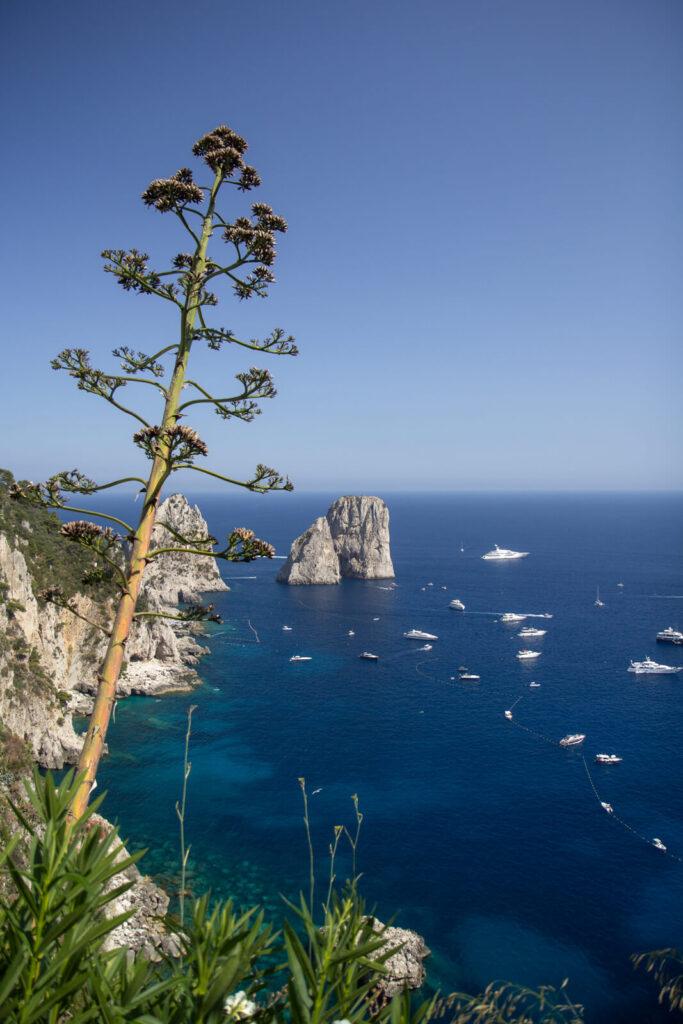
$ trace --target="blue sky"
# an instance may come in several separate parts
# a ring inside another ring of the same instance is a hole
[[[208,414],[192,422],[210,447],[210,467],[245,479],[258,461],[288,472],[298,489],[375,493],[396,489],[681,489],[682,160],[683,7],[678,0],[437,0],[419,5],[384,1],[235,3],[219,0],[54,4],[4,6],[2,79],[5,155],[0,168],[3,201],[4,371],[0,385],[5,425],[0,463],[33,480],[74,465],[100,479],[145,470],[147,463],[129,441],[135,425],[51,370],[48,361],[65,346],[88,348],[96,365],[113,369],[109,351],[121,343],[151,351],[175,339],[176,325],[168,304],[123,292],[101,268],[102,248],[144,248],[159,270],[168,256],[187,248],[173,220],[143,206],[138,197],[149,181],[193,163],[191,143],[221,122],[245,136],[264,185],[225,210],[233,218],[257,198],[288,218],[269,299],[239,304],[226,290],[213,321],[255,337],[279,325],[298,338],[298,359],[263,359],[243,350],[193,353],[193,375],[219,388],[253,363],[271,366],[280,392],[253,424],[225,423]]]

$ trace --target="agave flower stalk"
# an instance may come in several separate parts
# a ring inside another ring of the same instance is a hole
[[[152,463],[147,479],[133,476],[99,486],[76,470],[59,473],[43,484],[14,485],[10,496],[55,508],[67,508],[68,493],[89,494],[122,483],[138,482],[144,497],[136,529],[114,516],[93,513],[124,528],[131,548],[126,570],[121,568],[112,552],[113,532],[84,521],[71,525],[64,535],[94,552],[93,569],[84,576],[84,583],[102,578],[104,563],[118,583],[120,593],[105,655],[97,676],[97,694],[78,765],[80,781],[71,810],[76,820],[84,813],[104,748],[128,638],[135,618],[151,613],[135,611],[146,565],[169,548],[151,549],[152,532],[164,484],[172,473],[185,468],[258,492],[293,488],[289,481],[270,468],[259,464],[252,478],[243,482],[194,464],[196,459],[208,455],[208,448],[193,428],[179,423],[191,406],[210,404],[221,418],[251,420],[260,412],[257,399],[274,397],[276,393],[269,371],[254,367],[235,376],[239,386],[235,394],[214,396],[188,376],[188,363],[194,342],[205,341],[214,351],[232,343],[262,353],[297,355],[294,339],[278,327],[265,341],[238,339],[230,329],[207,326],[205,311],[219,301],[209,287],[215,279],[227,279],[239,299],[263,296],[274,279],[271,268],[275,258],[275,233],[287,230],[286,222],[263,203],[252,203],[253,218],[241,216],[229,223],[216,209],[219,192],[226,183],[245,193],[260,184],[259,175],[242,160],[248,143],[229,128],[221,125],[194,144],[193,151],[213,172],[213,183],[203,186],[194,183],[192,171],[184,167],[169,179],[155,179],[141,195],[145,204],[176,216],[193,241],[193,252],[177,254],[168,270],[158,272],[147,268],[148,255],[137,250],[104,250],[105,271],[113,274],[124,290],[156,296],[176,305],[179,316],[179,340],[151,356],[123,347],[114,351],[124,373],[109,373],[92,367],[87,350],[66,348],[52,363],[53,369],[66,369],[82,391],[98,396],[137,421],[138,429],[132,440]],[[243,528],[234,529],[221,549],[214,552],[215,538],[186,538],[162,523],[185,552],[237,561],[273,556],[273,548]],[[119,392],[124,386],[141,384],[154,389],[163,399],[163,413],[158,424],[149,424],[141,414],[120,401]],[[207,256],[209,241],[217,227],[230,254],[220,264]],[[215,618],[210,607],[180,614],[179,618]],[[173,352],[173,366],[168,379],[159,359]],[[46,599],[69,606],[55,591],[45,591]]]

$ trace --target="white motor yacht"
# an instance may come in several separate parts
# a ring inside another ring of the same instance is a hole
[[[515,623],[520,622],[527,618],[527,615],[523,614],[513,613],[504,613],[500,618],[499,622],[510,623]]]
[[[559,741],[561,746],[573,746],[581,744],[585,738],[585,734],[569,734]]]
[[[466,606],[460,599],[455,599],[450,602],[448,607],[455,610],[459,610],[464,611]]]
[[[359,656],[359,658],[370,660],[378,660],[379,656],[373,653],[367,652],[362,652]]]
[[[526,626],[516,635],[519,637],[528,639],[541,637],[546,635],[547,631],[528,626]]]
[[[602,802],[601,800],[601,805],[606,812],[610,814],[614,814],[612,805],[607,802]]]
[[[283,631],[291,631],[293,627],[285,625],[281,627]]]
[[[290,662],[298,662],[309,661],[313,659],[309,656],[303,656],[295,655],[290,658]]]
[[[483,560],[516,560],[528,556],[529,552],[521,552],[508,549],[502,549],[496,544],[492,550],[481,556]]]
[[[611,764],[619,763],[624,759],[614,754],[609,755],[602,753],[596,755],[595,760],[596,763]]]
[[[681,671],[681,667],[675,667],[656,663],[656,662],[648,658],[640,662],[631,661],[628,671],[638,674],[672,674]]]
[[[513,716],[512,711],[510,710],[506,710],[505,713],[505,717],[510,720],[512,720]]]
[[[539,657],[541,652],[537,651],[532,651],[528,649],[522,649],[517,653],[516,657],[520,660],[530,660]]]
[[[475,673],[465,672],[460,675],[459,679],[466,681],[480,681],[480,676]]]
[[[668,850],[660,839],[655,837],[652,841],[652,845],[658,849],[664,851]]]
[[[428,651],[432,650],[432,644],[426,644],[417,650],[422,651]]]
[[[668,627],[656,634],[656,640],[659,642],[667,642],[679,645],[683,643],[683,633],[670,627]]]
[[[438,636],[416,629],[412,629],[402,635],[406,638],[422,640],[433,640],[438,639]]]

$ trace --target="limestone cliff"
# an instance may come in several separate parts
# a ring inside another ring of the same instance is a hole
[[[97,684],[96,673],[107,645],[104,633],[61,608],[38,602],[34,593],[39,589],[27,563],[34,528],[28,520],[19,523],[0,522],[0,547],[0,734],[11,734],[25,742],[34,758],[44,767],[58,768],[77,759],[81,744],[72,726],[72,713],[89,713]],[[193,634],[203,632],[200,624],[177,623],[162,619],[142,618],[135,623],[125,651],[127,664],[117,686],[117,696],[148,695],[191,688],[198,679],[193,667],[207,650],[198,644]],[[200,601],[202,592],[228,589],[221,579],[214,558],[200,559],[195,567],[192,555],[173,552],[164,553],[143,580],[143,600],[150,611],[177,607],[178,599]],[[197,508],[193,510],[181,495],[174,495],[160,506],[159,517],[183,535],[204,536],[208,529]],[[75,599],[79,612],[95,623],[110,623],[113,599],[102,601],[78,592]],[[161,526],[153,543],[165,546],[179,546]]]
[[[277,581],[292,584],[338,583],[341,578],[378,579],[391,578],[395,576],[390,553],[389,514],[386,504],[379,497],[359,496],[344,496],[332,503],[325,517],[318,518],[309,529],[294,541],[289,555],[277,577]]]

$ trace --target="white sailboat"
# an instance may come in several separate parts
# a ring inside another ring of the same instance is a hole
[[[596,592],[596,598],[594,604],[598,607],[604,607],[604,603],[600,598],[599,590],[599,586],[598,585]]]

